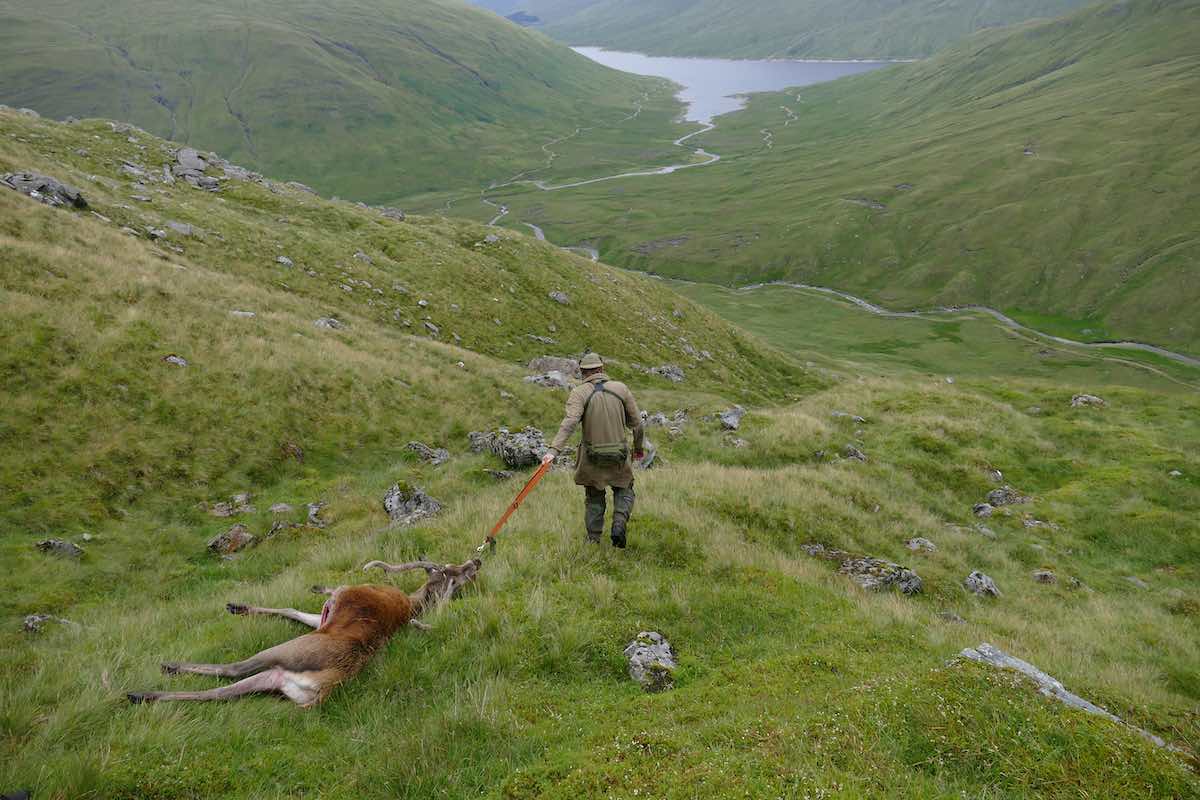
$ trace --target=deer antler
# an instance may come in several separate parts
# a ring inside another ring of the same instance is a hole
[[[389,564],[378,560],[370,562],[363,566],[364,571],[368,571],[373,568],[380,568],[386,572],[393,573],[401,572],[420,569],[424,569],[428,573],[439,572],[445,567],[423,559],[417,561],[398,564]]]

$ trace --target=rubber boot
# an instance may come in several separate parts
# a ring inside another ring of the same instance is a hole
[[[599,543],[603,531],[606,508],[606,492],[589,487],[585,487],[585,524],[587,532],[587,542],[592,543]]]

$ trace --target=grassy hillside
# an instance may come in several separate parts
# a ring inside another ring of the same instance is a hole
[[[1110,401],[1106,409],[1068,409],[1073,387],[980,375],[953,385],[904,372],[888,377],[825,358],[807,369],[654,282],[564,254],[529,238],[430,217],[399,222],[281,186],[229,180],[217,194],[157,183],[134,189],[118,165],[163,157],[166,143],[93,121],[67,127],[0,112],[0,170],[38,169],[79,185],[103,219],[0,192],[3,390],[0,466],[6,502],[0,687],[0,786],[44,797],[455,797],[532,798],[632,796],[939,797],[1200,797],[1191,751],[1199,745],[1197,595],[1200,496],[1196,397],[1106,385],[1100,371],[1076,379]],[[665,463],[638,476],[639,501],[628,551],[584,548],[580,496],[567,474],[553,473],[514,518],[475,590],[431,616],[432,633],[401,633],[356,680],[313,711],[259,696],[226,705],[128,706],[122,692],[165,684],[157,662],[176,657],[228,660],[296,634],[287,622],[225,615],[226,600],[313,607],[308,585],[359,582],[366,559],[465,558],[517,488],[486,475],[499,462],[466,452],[465,432],[491,424],[554,426],[563,395],[523,384],[517,363],[544,350],[526,334],[557,336],[561,353],[592,344],[627,361],[684,361],[689,380],[677,386],[615,366],[649,410],[689,409],[691,420],[676,439],[654,429]],[[1184,750],[1160,750],[1126,728],[1055,705],[1022,680],[949,657],[986,639],[1041,666],[1079,692]],[[326,529],[291,528],[226,562],[203,552],[206,540],[230,525],[196,506],[249,490],[258,509],[239,518],[259,535],[271,524],[270,504],[323,501]],[[926,590],[915,598],[865,593],[799,548],[813,541],[902,561],[920,571]],[[681,654],[674,691],[648,696],[626,678],[620,648],[642,629],[663,631]],[[395,480],[415,481],[447,504],[444,514],[413,528],[388,528],[379,498]],[[970,509],[992,487],[992,466],[1035,501],[977,531]],[[737,400],[752,406],[735,449],[707,415]],[[87,551],[76,561],[39,554],[31,544],[48,533],[80,541]],[[1004,595],[985,602],[958,586],[971,568],[993,575]],[[451,461],[431,468],[403,449],[410,438],[448,447]],[[19,632],[20,615],[39,611],[69,618],[35,635]],[[141,232],[174,220],[200,230],[151,242]],[[688,362],[680,337],[712,350],[712,360]],[[915,535],[936,541],[936,553],[912,554],[903,543]],[[867,464],[834,457],[849,441],[870,454]],[[1057,585],[1033,582],[1038,567],[1057,571]],[[437,340],[420,333],[423,313],[441,329]],[[840,409],[868,417],[862,427],[831,415]],[[287,441],[304,448],[302,464],[279,448]],[[312,324],[330,315],[347,323],[335,331]],[[1025,514],[1055,524],[1027,528]]]
[[[781,278],[844,289],[897,309],[972,302],[989,305],[1058,333],[1092,339],[1136,338],[1200,353],[1200,317],[1193,313],[1200,291],[1195,220],[1200,214],[1194,179],[1200,172],[1200,119],[1194,99],[1200,91],[1200,5],[1192,0],[1138,0],[1092,8],[1065,19],[980,34],[929,61],[895,67],[787,94],[756,95],[747,111],[722,117],[716,130],[692,141],[723,157],[713,166],[664,176],[616,181],[557,192],[506,193],[512,220],[539,223],[553,242],[597,241],[606,261],[664,274],[736,285]]]
[[[750,3],[727,0],[584,0],[530,0],[491,6],[533,13],[545,22],[544,31],[564,41],[660,55],[717,56],[743,58],[909,58],[927,56],[977,30],[1011,24],[1038,17],[1055,17],[1085,4],[1086,0],[831,0],[756,0]]]
[[[605,69],[540,36],[455,0],[337,0],[333,2],[271,0],[249,4],[220,0],[191,4],[170,0],[139,0],[29,3],[5,0],[0,1],[0,103],[31,107],[53,118],[108,116],[130,121],[159,135],[220,152],[235,161],[282,178],[304,181],[326,192],[376,202],[452,186],[475,185],[536,165],[540,143],[573,130],[579,118],[625,114],[654,82]]]

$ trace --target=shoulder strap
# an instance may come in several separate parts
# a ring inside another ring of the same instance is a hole
[[[605,387],[605,381],[598,381],[594,386],[593,392],[589,396],[586,402],[581,419],[585,417],[592,401],[598,394],[607,392],[615,397],[618,396],[614,393],[608,391]]]

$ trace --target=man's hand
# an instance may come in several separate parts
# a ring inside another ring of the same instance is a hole
[[[633,453],[634,460],[639,462],[644,460],[645,454],[644,450],[635,450]]]
[[[555,459],[557,454],[552,450],[548,450],[542,458],[541,463],[544,465],[552,463]]]

